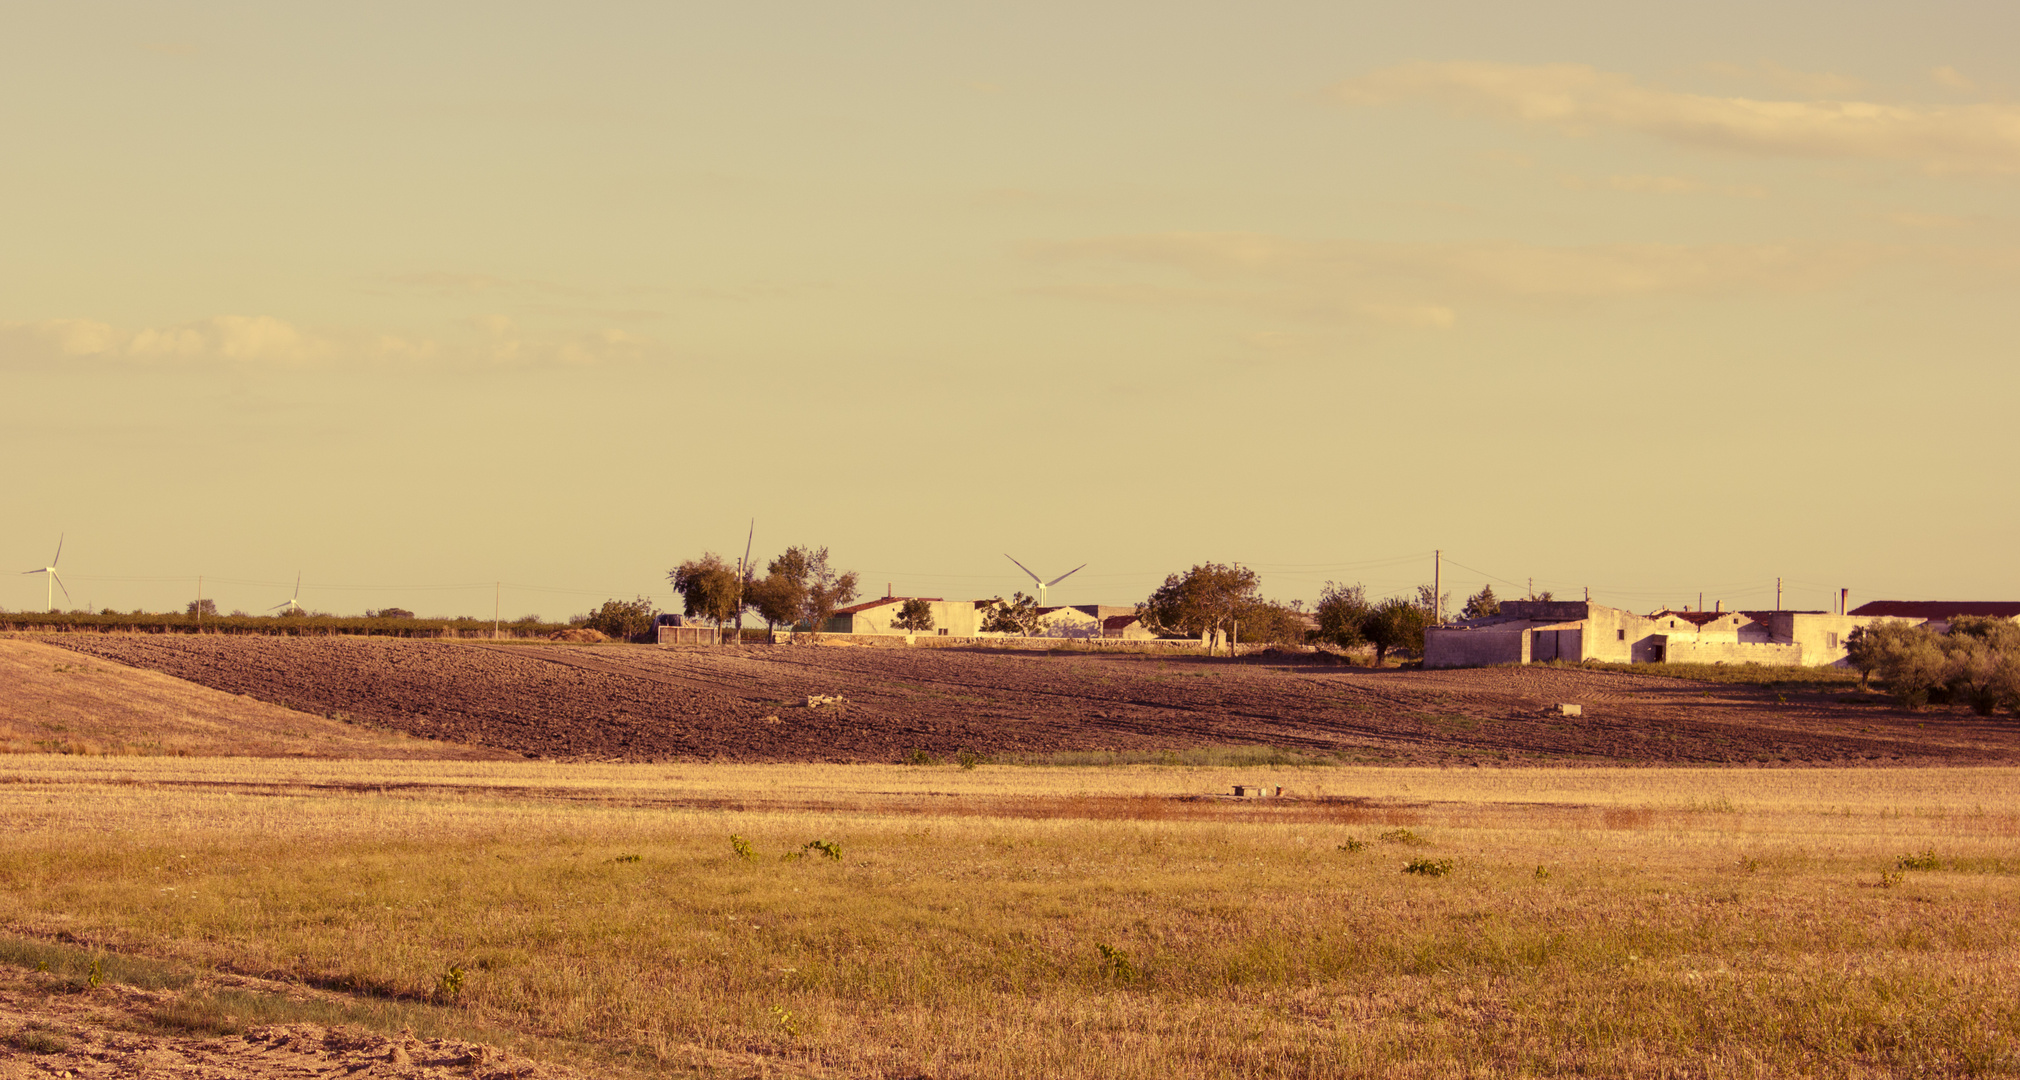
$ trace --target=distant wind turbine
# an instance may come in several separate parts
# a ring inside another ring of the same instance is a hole
[[[1045,581],[1023,564],[1006,553],[1006,557],[1015,564],[1029,576],[1037,586],[1039,607],[1046,606],[1046,592],[1052,586],[1057,584],[1086,566],[1084,563],[1049,581]]]
[[[21,572],[25,575],[41,573],[48,575],[45,608],[45,612],[53,612],[53,596],[55,589],[60,587],[64,593],[67,601],[71,600],[66,587],[62,582],[57,569],[64,540],[64,535],[60,533],[58,549],[47,567]]]
[[[298,602],[299,592],[301,581],[301,574],[298,570],[298,575],[293,597],[286,602],[274,606],[268,610],[285,612],[283,608],[297,612],[303,611],[302,607]]]

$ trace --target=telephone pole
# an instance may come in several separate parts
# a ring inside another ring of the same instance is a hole
[[[500,639],[500,620],[502,605],[502,581],[494,583],[494,640]]]
[[[1433,602],[1433,623],[1442,623],[1442,603],[1441,580],[1442,552],[1440,548],[1434,551],[1434,582],[1432,598]]]

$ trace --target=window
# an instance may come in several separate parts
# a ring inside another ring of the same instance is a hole
[[[1839,636],[1837,632],[1828,632],[1827,637],[1828,647],[1835,649],[1839,646]]]
[[[1617,640],[1625,641],[1626,637],[1624,629],[1617,629]]]

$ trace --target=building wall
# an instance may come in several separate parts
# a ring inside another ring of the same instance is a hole
[[[828,620],[823,632],[866,635],[907,633],[892,625],[905,598],[894,598],[891,602],[848,615],[839,615]],[[931,636],[973,636],[979,632],[979,620],[977,610],[971,601],[941,601],[932,602],[933,629],[921,633]]]
[[[1504,627],[1427,627],[1425,638],[1424,667],[1443,668],[1527,663],[1530,659],[1529,623],[1517,621]]]
[[[1719,641],[1703,641],[1686,639],[1667,642],[1666,659],[1672,663],[1717,664],[1739,664],[1748,663],[1779,666],[1795,666],[1801,663],[1802,649],[1794,643]]]

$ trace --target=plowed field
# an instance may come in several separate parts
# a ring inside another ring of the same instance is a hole
[[[51,644],[300,710],[379,725],[421,737],[572,760],[893,761],[911,752],[1041,753],[1084,749],[1155,750],[1249,743],[1330,753],[1369,763],[2020,764],[2020,722],[1954,711],[1904,712],[1833,691],[1804,692],[1565,668],[1410,671],[1180,657],[782,646],[699,648],[537,645],[377,639],[75,634],[44,637]],[[1579,719],[1556,715],[1558,702],[1582,705]],[[843,697],[841,704],[808,705],[814,695]]]

